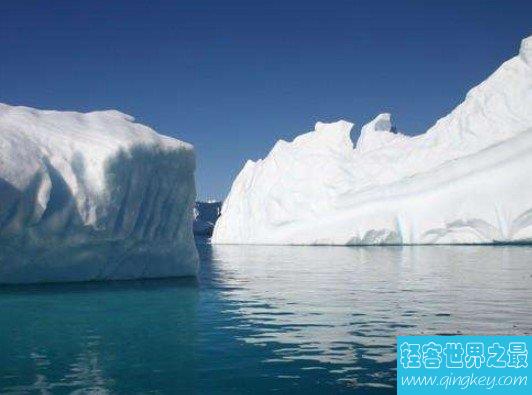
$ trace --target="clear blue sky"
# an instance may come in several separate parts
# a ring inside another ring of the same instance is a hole
[[[198,161],[197,181],[199,198],[224,198],[232,180],[246,160],[264,156],[278,138],[291,139],[302,132],[311,130],[317,120],[349,119],[359,126],[380,112],[391,112],[398,128],[411,134],[422,132],[461,101],[467,90],[488,76],[502,62],[517,53],[520,39],[532,33],[532,1],[427,1],[382,0],[378,1],[235,1],[231,0],[135,1],[54,1],[0,0],[0,102],[34,107],[85,111],[114,108],[132,115],[160,132],[180,138],[196,145]]]

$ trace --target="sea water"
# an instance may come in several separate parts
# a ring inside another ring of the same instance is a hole
[[[98,283],[59,284],[0,287],[0,393],[170,393],[197,394],[274,392],[295,394],[334,393],[395,394],[396,336],[417,334],[532,335],[532,247],[518,246],[298,247],[252,246],[212,246],[200,239],[201,268],[198,279],[176,279]]]

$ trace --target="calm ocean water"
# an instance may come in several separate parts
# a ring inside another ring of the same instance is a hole
[[[314,247],[212,246],[199,241],[202,267],[199,279],[164,280],[7,287],[0,287],[0,393],[203,393],[254,393],[273,392],[297,394],[350,392],[368,394],[395,394],[395,336],[399,334],[471,334],[532,335],[532,247],[519,246],[477,247]]]

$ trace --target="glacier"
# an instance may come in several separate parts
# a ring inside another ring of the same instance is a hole
[[[278,141],[266,158],[255,162],[248,161],[234,181],[214,230],[212,242],[222,244],[357,245],[532,243],[532,36],[522,40],[518,55],[505,62],[483,82],[469,91],[462,103],[423,134],[411,136],[395,131],[390,114],[381,114],[362,128],[354,145],[353,123],[342,120],[329,124],[317,122],[314,131],[296,137],[292,142]]]
[[[135,122],[133,117],[113,110],[86,113],[40,110],[27,107],[0,104],[0,283],[23,283],[146,278],[196,275],[198,260],[192,230],[192,214],[195,197],[195,154],[191,145],[172,138],[160,135],[150,128]]]

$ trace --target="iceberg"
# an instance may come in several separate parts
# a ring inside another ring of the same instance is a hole
[[[532,36],[522,40],[519,54],[503,64],[486,80],[469,91],[464,101],[422,135],[411,136],[398,132],[392,125],[391,114],[381,114],[361,128],[358,136],[350,135],[354,124],[342,120],[328,124],[317,122],[314,131],[299,136],[291,142],[278,141],[266,158],[255,162],[248,161],[234,181],[213,234],[212,242],[222,244],[357,245],[532,243],[532,86]]]
[[[193,230],[195,235],[204,236],[211,236],[216,222],[219,216],[221,209],[221,202],[212,199],[207,201],[200,201],[196,202],[194,209],[194,217]]]
[[[146,278],[196,275],[198,259],[192,231],[192,212],[195,199],[195,155],[191,145],[172,138],[160,135],[150,128],[134,122],[134,118],[117,111],[101,111],[86,113],[38,110],[26,107],[0,104],[0,283],[23,283]]]

